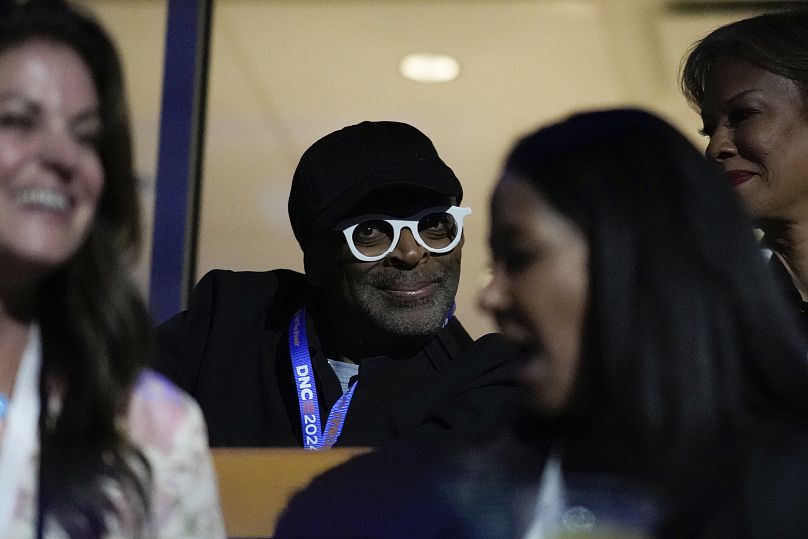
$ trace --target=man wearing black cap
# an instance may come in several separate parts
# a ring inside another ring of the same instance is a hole
[[[510,402],[515,384],[502,339],[490,334],[474,342],[452,315],[459,280],[464,218],[472,211],[461,206],[462,185],[425,135],[410,125],[394,122],[365,122],[333,132],[313,144],[303,155],[293,178],[288,207],[292,228],[304,254],[305,276],[288,270],[261,272],[210,271],[195,288],[188,309],[159,327],[155,366],[196,398],[204,410],[212,446],[299,446],[316,450],[336,445],[380,445],[393,439],[418,440],[471,437],[498,424]]]

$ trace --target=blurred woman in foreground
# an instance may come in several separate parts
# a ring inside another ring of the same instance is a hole
[[[493,195],[490,238],[494,276],[480,300],[525,359],[525,414],[501,440],[478,447],[442,451],[388,450],[359,458],[318,479],[292,503],[277,537],[369,535],[387,537],[553,537],[566,533],[619,537],[657,535],[689,537],[787,536],[804,525],[808,411],[808,369],[802,340],[759,256],[751,227],[729,186],[719,181],[700,153],[669,125],[644,111],[619,110],[577,115],[525,137],[512,151]],[[345,498],[328,509],[321,528],[307,516],[316,500]]]
[[[539,432],[550,433],[550,462],[556,462],[578,499],[593,497],[603,520],[649,532],[672,518],[676,526],[715,527],[723,533],[744,533],[745,482],[757,468],[758,436],[800,437],[808,415],[808,364],[796,328],[758,254],[751,229],[727,184],[720,182],[695,149],[673,128],[647,113],[627,110],[578,115],[527,137],[512,151],[493,197],[490,241],[494,262],[494,277],[480,301],[527,359],[526,380]],[[614,505],[604,494],[614,486],[630,497],[644,490],[649,494],[632,499],[654,501],[656,517],[644,522],[646,503]]]
[[[0,537],[220,537],[224,535],[204,425],[197,405],[166,381],[144,369],[150,325],[143,305],[128,276],[127,265],[138,251],[140,236],[138,204],[120,62],[109,38],[95,22],[61,2],[0,3]]]

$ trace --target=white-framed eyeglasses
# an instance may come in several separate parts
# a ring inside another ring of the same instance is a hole
[[[438,254],[450,252],[458,245],[462,237],[463,223],[464,217],[472,213],[469,207],[447,206],[427,208],[415,214],[409,219],[394,219],[387,215],[379,214],[364,215],[341,221],[334,230],[342,231],[353,255],[360,261],[373,262],[384,258],[394,250],[400,238],[402,228],[408,228],[419,245],[431,253]]]

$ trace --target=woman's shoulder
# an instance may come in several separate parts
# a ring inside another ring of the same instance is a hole
[[[302,491],[293,497],[280,519],[276,531],[276,538],[321,537],[461,537],[466,538],[515,537],[523,525],[522,516],[513,512],[525,496],[525,486],[533,486],[537,476],[531,473],[516,474],[510,457],[536,454],[498,438],[472,445],[448,443],[431,445],[394,444],[357,456],[317,477]],[[528,469],[541,468],[542,463],[531,460]],[[316,519],[312,517],[312,507],[316,507]]]
[[[409,538],[460,537],[457,515],[437,488],[441,484],[444,476],[443,464],[449,461],[442,448],[393,445],[357,456],[317,477],[303,490],[294,496],[280,518],[275,533],[275,538],[367,537]]]
[[[186,393],[160,374],[150,369],[144,369],[137,379],[132,391],[126,416],[127,429],[132,441],[143,449],[150,448],[163,451],[170,451],[179,444],[191,441],[203,441],[207,446],[207,435],[201,411],[195,401]]]
[[[125,420],[129,437],[147,459],[153,481],[151,499],[153,519],[152,537],[224,537],[224,533],[215,474],[208,445],[207,432],[201,410],[192,398],[160,374],[147,369],[142,372],[133,387]]]

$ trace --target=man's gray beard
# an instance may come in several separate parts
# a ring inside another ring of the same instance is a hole
[[[378,297],[383,293],[372,289],[366,290],[357,297],[357,308],[367,320],[371,320],[376,330],[395,337],[408,337],[419,338],[428,337],[434,334],[443,326],[455,297],[457,285],[451,286],[443,285],[431,296],[421,301],[403,304],[392,301],[385,301],[385,297]]]

